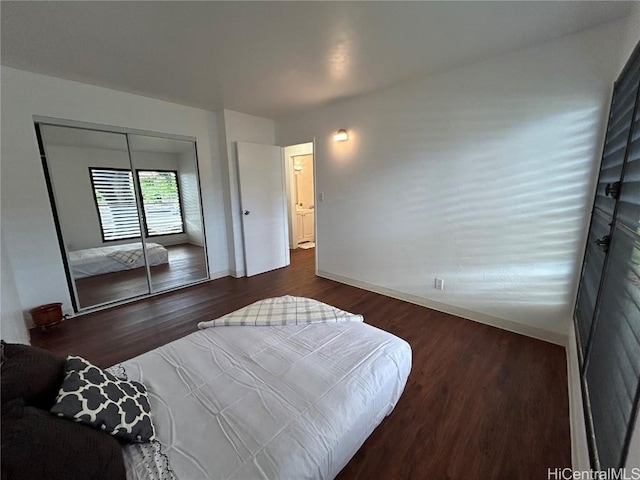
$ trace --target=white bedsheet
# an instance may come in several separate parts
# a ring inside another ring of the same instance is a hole
[[[144,257],[141,257],[133,266],[129,267],[118,261],[108,255],[116,251],[121,251],[141,249],[141,242],[127,244],[93,248],[69,252],[69,259],[73,277],[77,279],[119,271],[137,268],[144,266]],[[168,252],[166,248],[159,244],[155,243],[147,243],[147,257],[151,266],[168,263]]]
[[[279,326],[228,326],[205,329],[123,363],[129,379],[143,382],[148,389],[156,433],[176,478],[186,480],[209,479],[277,479],[334,478],[356,452],[378,424],[392,411],[404,388],[411,366],[411,349],[407,343],[391,334],[361,322],[345,322]],[[129,479],[151,478],[144,464],[150,462],[126,447],[125,456]]]

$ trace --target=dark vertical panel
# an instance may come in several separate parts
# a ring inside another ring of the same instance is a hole
[[[627,153],[628,142],[634,118],[635,104],[640,84],[640,71],[636,68],[627,71],[627,75],[619,80],[615,86],[605,140],[603,153],[586,249],[582,275],[577,299],[575,316],[582,357],[586,358],[597,304],[599,288],[604,269],[606,250],[605,245],[598,246],[598,242],[602,243],[609,235],[616,206],[615,188],[620,182]]]
[[[640,92],[640,46],[639,44],[615,86],[589,234],[575,314],[578,340],[583,354],[582,377],[588,428],[593,469],[624,468],[640,399]]]
[[[583,276],[576,311],[576,318],[580,340],[584,352],[588,343],[597,300],[606,253],[604,248],[596,243],[601,239],[610,234],[610,226],[611,218],[600,214],[595,214],[592,219],[591,227],[589,232],[585,255]]]
[[[605,274],[602,284],[601,302],[598,306],[591,337],[591,347],[585,372],[585,384],[589,391],[593,431],[600,468],[612,468],[624,466],[637,410],[640,387],[640,187],[639,177],[640,151],[638,146],[640,134],[640,96],[637,91],[640,77],[640,57],[636,57],[634,64],[627,72],[635,84],[636,96],[632,118],[632,125],[628,134],[621,180],[616,199],[609,255],[605,263]],[[630,96],[626,102],[633,102]]]
[[[622,80],[616,85],[612,102],[610,119],[607,131],[601,167],[596,194],[595,207],[608,215],[612,216],[616,202],[614,198],[606,193],[607,185],[620,181],[624,161],[627,148],[629,135],[632,123],[636,96],[637,96],[640,75],[640,71],[636,69],[631,71],[632,75]]]
[[[589,362],[586,371],[586,377],[589,393],[595,438],[601,468],[614,468],[621,465],[623,452],[633,410],[640,373],[640,237],[624,228],[615,228],[612,241],[610,258],[604,282],[602,300],[598,311],[599,318],[595,329]]]

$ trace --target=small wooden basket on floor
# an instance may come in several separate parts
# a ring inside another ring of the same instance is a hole
[[[30,310],[33,321],[35,325],[45,331],[50,327],[59,323],[63,320],[62,307],[62,303],[52,303],[50,304],[42,305]]]

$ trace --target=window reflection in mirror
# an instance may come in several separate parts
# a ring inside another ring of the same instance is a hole
[[[122,134],[47,125],[40,125],[40,132],[56,205],[57,217],[64,243],[66,256],[78,308],[83,309],[150,293],[145,264],[145,257],[139,232],[140,228],[133,186],[126,135]]]
[[[194,142],[156,137],[129,134],[129,142],[132,162],[140,190],[144,214],[144,226],[148,241],[161,243],[167,251],[169,259],[167,263],[150,268],[152,292],[156,292],[174,288],[208,278],[205,247],[204,227],[202,222],[200,194],[195,146]]]
[[[202,217],[195,143],[191,141],[40,124],[38,128],[63,248],[71,288],[78,311],[182,286],[208,278],[204,229]]]

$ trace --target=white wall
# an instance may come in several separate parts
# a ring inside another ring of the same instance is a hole
[[[55,193],[59,220],[67,248],[71,251],[102,246],[130,243],[130,240],[103,243],[100,224],[89,174],[89,167],[118,168],[130,168],[128,152],[124,151],[92,148],[51,145],[45,145],[47,159]],[[131,152],[135,168],[145,169],[178,170],[178,155],[163,153]],[[149,237],[148,241],[169,245],[187,242],[187,234],[155,237]],[[193,158],[191,154],[191,162],[193,165]]]
[[[198,178],[192,151],[186,151],[179,156],[178,161],[178,180],[179,182],[184,221],[184,228],[189,243],[195,245],[204,247],[204,235],[200,209]]]
[[[564,344],[571,316],[612,84],[617,74],[616,54],[622,41],[621,23],[616,23],[377,93],[367,95],[278,122],[277,139],[282,146],[316,138],[316,192],[325,194],[325,202],[317,202],[318,274],[470,318]],[[347,128],[350,139],[336,144],[331,137],[340,128]],[[444,291],[434,289],[434,278],[444,278]]]
[[[228,170],[227,201],[231,216],[227,226],[231,226],[232,234],[229,238],[229,261],[231,274],[237,277],[246,275],[245,269],[240,200],[236,142],[247,142],[271,145],[275,145],[275,124],[273,120],[263,118],[227,110],[222,111],[224,119],[224,126],[223,131],[226,139],[225,146],[220,149],[222,158],[226,153]]]
[[[44,116],[164,133],[196,137],[200,172],[210,271],[213,278],[228,274],[225,216],[222,194],[221,168],[218,147],[216,114],[202,110],[144,97],[27,72],[2,66],[2,120],[1,145],[2,163],[1,196],[2,229],[7,253],[11,261],[20,304],[23,311],[44,303],[59,301],[64,303],[63,309],[69,309],[71,304],[53,221],[33,124],[33,115]]]
[[[23,314],[14,280],[13,271],[10,263],[10,259],[5,248],[4,238],[0,235],[0,263],[1,267],[0,272],[1,287],[0,292],[1,301],[0,312],[1,321],[0,326],[0,337],[4,340],[10,343],[30,343],[30,337],[23,318]]]
[[[619,49],[618,60],[621,69],[626,63],[640,40],[640,2],[636,2],[633,6],[630,14],[626,21],[626,25],[623,25],[621,29],[623,36],[621,48]]]

